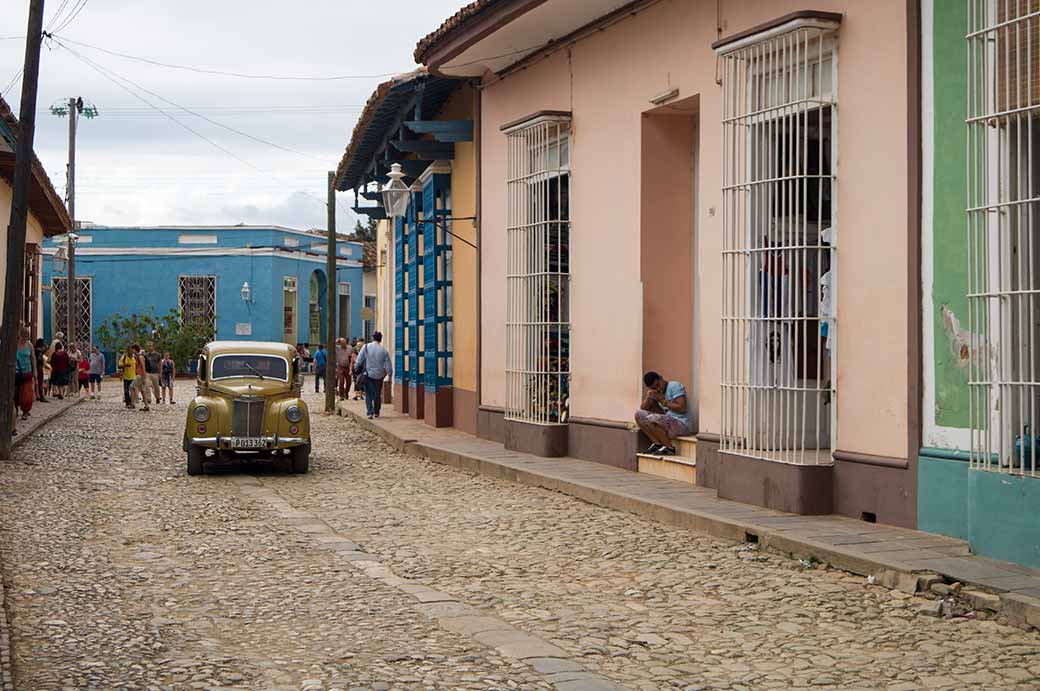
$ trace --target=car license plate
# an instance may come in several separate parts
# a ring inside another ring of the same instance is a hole
[[[230,438],[230,444],[232,448],[243,449],[254,449],[263,448],[266,446],[264,438]]]

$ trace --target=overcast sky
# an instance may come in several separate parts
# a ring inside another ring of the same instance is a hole
[[[77,219],[112,225],[147,224],[276,224],[299,228],[326,227],[325,172],[336,168],[364,102],[385,76],[329,81],[295,81],[226,77],[165,68],[107,54],[83,44],[152,60],[214,70],[281,76],[383,75],[415,69],[412,54],[415,42],[464,4],[466,0],[311,0],[302,2],[265,0],[46,0],[44,23],[81,57],[56,44],[43,47],[35,148],[59,193],[65,193],[68,120],[49,114],[48,106],[74,95],[96,105],[101,117],[80,121],[77,151]],[[0,91],[20,72],[24,51],[25,32],[29,0],[3,0],[5,12],[0,12]],[[160,114],[87,64],[84,59],[155,94],[125,85],[230,153],[224,152]],[[303,154],[289,153],[249,139],[177,109],[157,96],[238,130]],[[352,196],[338,193],[338,229],[353,228]],[[4,95],[14,111],[19,112],[20,81]]]

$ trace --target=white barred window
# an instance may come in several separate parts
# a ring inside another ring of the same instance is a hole
[[[723,64],[723,182],[722,415],[721,450],[731,453],[794,464],[830,464],[835,419],[837,243],[835,198],[837,110],[836,46],[837,20],[803,18],[718,48]]]
[[[216,328],[216,295],[215,288],[216,276],[180,275],[179,280],[179,298],[178,302],[182,321],[204,320]]]
[[[969,333],[973,335],[968,345],[971,434],[971,466],[1040,477],[1040,394],[1040,243],[1040,122],[1040,0],[968,0],[968,153]]]
[[[508,140],[508,161],[506,359],[507,391],[506,418],[541,425],[565,424],[568,420],[570,387],[569,257],[570,223],[569,207],[570,161],[569,117],[560,113],[540,116],[505,130]]]
[[[66,343],[74,343],[87,344],[92,343],[92,279],[88,277],[75,277],[75,293],[73,297],[74,309],[74,333],[69,333],[69,324],[67,278],[63,277],[52,277],[51,303],[52,309],[51,334],[60,332],[65,334]]]

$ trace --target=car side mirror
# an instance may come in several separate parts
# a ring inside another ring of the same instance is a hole
[[[198,378],[201,381],[206,381],[207,377],[207,373],[206,368],[207,362],[205,356],[200,356],[198,360],[197,368]]]

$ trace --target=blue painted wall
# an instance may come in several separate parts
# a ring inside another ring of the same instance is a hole
[[[128,314],[152,311],[159,316],[178,306],[178,276],[183,275],[216,275],[217,339],[283,340],[283,277],[292,276],[297,278],[297,341],[309,341],[309,309],[312,272],[318,271],[325,276],[325,239],[319,236],[272,227],[233,227],[221,228],[131,228],[87,227],[80,232],[86,241],[78,245],[76,275],[92,278],[93,303],[92,320],[94,329],[115,313]],[[352,265],[340,265],[332,285],[345,281],[351,285],[350,337],[362,336],[362,248],[360,243],[342,241],[338,245],[338,257]],[[43,334],[50,340],[55,330],[51,322],[51,293],[44,292]],[[217,243],[187,244],[182,241],[189,236],[215,236]],[[50,285],[53,268],[50,258],[43,262],[43,284]],[[252,336],[235,336],[237,323],[251,323]],[[251,289],[251,303],[243,302],[240,289],[247,280]],[[326,293],[322,289],[319,303],[324,314]]]

